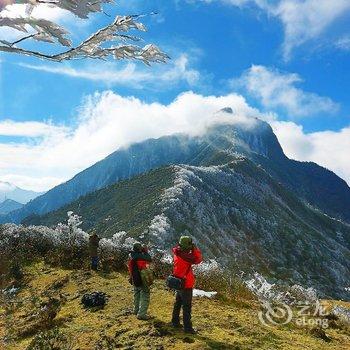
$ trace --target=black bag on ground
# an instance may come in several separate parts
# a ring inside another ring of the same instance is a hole
[[[107,297],[105,293],[97,291],[96,292],[84,294],[81,300],[82,304],[87,308],[100,307],[104,307],[107,301]]]

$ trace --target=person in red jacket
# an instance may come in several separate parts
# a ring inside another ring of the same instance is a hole
[[[179,241],[179,244],[173,248],[174,261],[173,274],[176,277],[184,279],[184,288],[176,292],[176,297],[173,309],[172,318],[172,325],[177,328],[181,327],[180,322],[180,312],[182,306],[183,312],[183,322],[184,332],[194,334],[197,332],[193,328],[191,318],[192,304],[193,290],[195,283],[195,277],[192,268],[192,264],[198,264],[202,262],[202,255],[200,250],[194,245],[191,237],[186,236],[182,236]]]
[[[134,313],[139,320],[148,320],[147,311],[149,306],[150,300],[150,290],[149,286],[145,285],[142,280],[140,271],[147,268],[150,263],[151,263],[152,259],[148,252],[147,247],[140,245],[142,244],[138,242],[133,245],[133,249],[130,255],[128,263],[129,277],[129,282],[133,285],[134,289]]]

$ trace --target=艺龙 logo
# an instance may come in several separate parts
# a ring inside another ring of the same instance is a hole
[[[324,328],[322,329],[328,328],[328,320],[325,316],[329,315],[328,314],[324,306],[321,305],[319,301],[311,303],[307,301],[303,301],[305,302],[300,302],[294,305],[295,309],[295,316],[294,321],[297,326],[316,326]],[[266,326],[285,325],[292,321],[293,315],[292,310],[290,306],[284,303],[272,304],[265,300],[262,304],[262,310],[258,314],[259,319],[262,324]]]
[[[276,305],[272,305],[268,302],[264,302],[263,305],[263,310],[259,311],[258,316],[261,323],[267,326],[278,325],[283,325],[287,324],[292,320],[293,314],[291,309],[288,305],[283,303]]]

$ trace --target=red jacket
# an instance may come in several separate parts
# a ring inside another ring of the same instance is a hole
[[[173,275],[179,278],[185,278],[185,283],[184,288],[189,288],[190,289],[194,288],[195,282],[195,277],[192,268],[192,264],[198,264],[202,262],[202,255],[200,250],[196,247],[189,252],[185,252],[181,251],[180,246],[173,247],[174,260]]]
[[[149,265],[150,263],[148,261],[142,260],[136,260],[135,262],[139,270],[146,269]],[[129,273],[131,276],[132,272],[132,266],[133,262],[131,258],[128,262],[128,267]]]
[[[140,273],[140,271],[147,268],[151,262],[152,260],[150,256],[147,252],[131,252],[129,261],[128,262],[128,267],[130,279],[130,283],[134,285],[135,287],[139,287],[142,286],[142,281]]]

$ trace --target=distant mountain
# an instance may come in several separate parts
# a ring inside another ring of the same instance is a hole
[[[0,181],[0,202],[4,202],[7,198],[13,200],[22,204],[26,204],[26,203],[44,193],[42,192],[40,193],[32,191],[22,189],[10,183]]]
[[[256,271],[273,279],[314,287],[324,296],[331,296],[335,298],[349,298],[345,288],[349,286],[350,266],[350,226],[331,218],[300,200],[295,194],[270,176],[263,168],[246,158],[237,157],[224,165],[210,166],[191,166],[185,165],[160,168],[118,183],[82,197],[57,211],[41,216],[33,216],[25,220],[25,224],[41,224],[50,226],[66,220],[67,211],[71,210],[83,217],[83,228],[87,230],[94,228],[103,236],[110,237],[116,232],[124,230],[130,235],[144,240],[157,247],[168,250],[178,239],[181,234],[189,234],[195,237],[199,245],[203,250],[207,259],[214,258],[227,266],[233,266],[242,271]]]
[[[262,167],[276,180],[298,195],[301,199],[318,208],[333,217],[350,222],[350,189],[346,183],[332,172],[313,163],[293,161],[285,156],[281,147],[269,124],[255,118],[243,119],[234,115],[231,108],[225,108],[218,113],[226,113],[228,118],[232,118],[232,124],[217,124],[208,128],[204,134],[199,136],[192,136],[180,134],[162,137],[158,139],[150,139],[119,150],[87,169],[83,171],[67,182],[56,187],[32,201],[20,209],[1,219],[2,222],[20,222],[25,218],[33,214],[41,215],[57,209],[77,199],[81,196],[120,181],[162,166],[174,164],[184,164],[198,166],[223,165],[237,158],[237,155],[243,155]]]
[[[11,199],[7,199],[1,203],[0,204],[0,215],[5,215],[11,212],[12,211],[19,209],[23,207],[23,204],[22,204]]]

